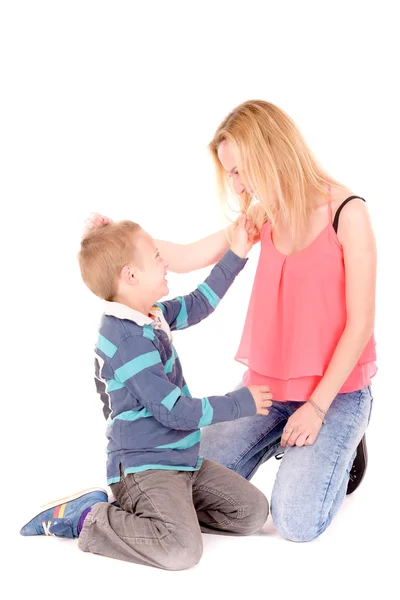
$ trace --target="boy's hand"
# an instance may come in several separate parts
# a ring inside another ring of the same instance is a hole
[[[257,414],[264,415],[268,415],[269,411],[268,409],[272,404],[272,395],[268,386],[263,385],[261,386],[248,386],[248,388],[253,397],[257,410]]]
[[[245,259],[254,242],[253,239],[255,227],[251,219],[244,214],[242,214],[237,220],[234,225],[232,236],[231,245],[230,247],[232,251],[240,257]]]
[[[102,226],[108,223],[112,223],[113,222],[109,217],[103,216],[98,213],[90,213],[84,224],[84,229],[82,235],[82,239],[85,238],[88,233],[93,229],[97,227]]]
[[[246,228],[248,235],[249,240],[252,244],[253,245],[258,242],[260,241],[260,231],[252,220],[251,217],[247,216]]]

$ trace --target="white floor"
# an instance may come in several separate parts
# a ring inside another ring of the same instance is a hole
[[[391,522],[396,507],[394,494],[385,498],[384,507],[380,506],[383,491],[387,486],[389,467],[384,457],[370,441],[370,457],[368,473],[358,491],[347,498],[338,516],[329,529],[315,542],[304,544],[291,543],[280,538],[276,533],[270,518],[260,533],[246,538],[236,538],[204,535],[204,555],[199,565],[187,571],[167,572],[83,553],[78,549],[76,541],[42,537],[21,538],[17,531],[22,522],[13,520],[6,525],[14,530],[6,559],[6,578],[11,575],[12,594],[6,598],[87,598],[102,599],[121,596],[131,598],[245,598],[250,594],[263,598],[280,597],[308,600],[314,598],[355,598],[383,596],[398,599],[397,558],[398,524]],[[258,471],[253,481],[269,496],[278,461],[271,461]],[[63,488],[60,492],[65,493],[69,482],[63,481]],[[68,491],[74,491],[72,481]],[[56,487],[54,482],[47,487]]]

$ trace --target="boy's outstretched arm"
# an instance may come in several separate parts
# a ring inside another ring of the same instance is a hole
[[[165,318],[171,329],[183,329],[199,322],[213,312],[231,285],[238,274],[243,268],[247,261],[246,257],[252,245],[246,230],[246,218],[244,214],[238,221],[232,236],[231,247],[214,267],[204,282],[199,285],[195,291],[187,295],[178,297],[168,301],[157,303],[163,312]]]

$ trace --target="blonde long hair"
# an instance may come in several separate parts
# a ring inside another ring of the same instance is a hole
[[[259,211],[256,224],[259,228],[268,219],[274,227],[278,218],[288,223],[294,237],[305,227],[313,199],[318,195],[326,195],[328,185],[337,183],[325,173],[316,161],[295,124],[285,112],[271,103],[259,99],[245,102],[234,109],[219,126],[209,146],[217,172],[218,186],[223,204],[226,208],[231,190],[228,181],[228,177],[218,158],[218,147],[224,141],[232,142],[237,155],[238,169],[242,176],[249,182],[253,195],[246,191],[237,196],[240,212],[247,212],[255,197],[264,206],[264,211]]]

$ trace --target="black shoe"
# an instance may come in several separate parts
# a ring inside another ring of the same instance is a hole
[[[368,459],[366,441],[365,434],[357,447],[357,453],[352,466],[351,470],[346,494],[348,495],[354,492],[360,484],[364,477],[367,465]]]

